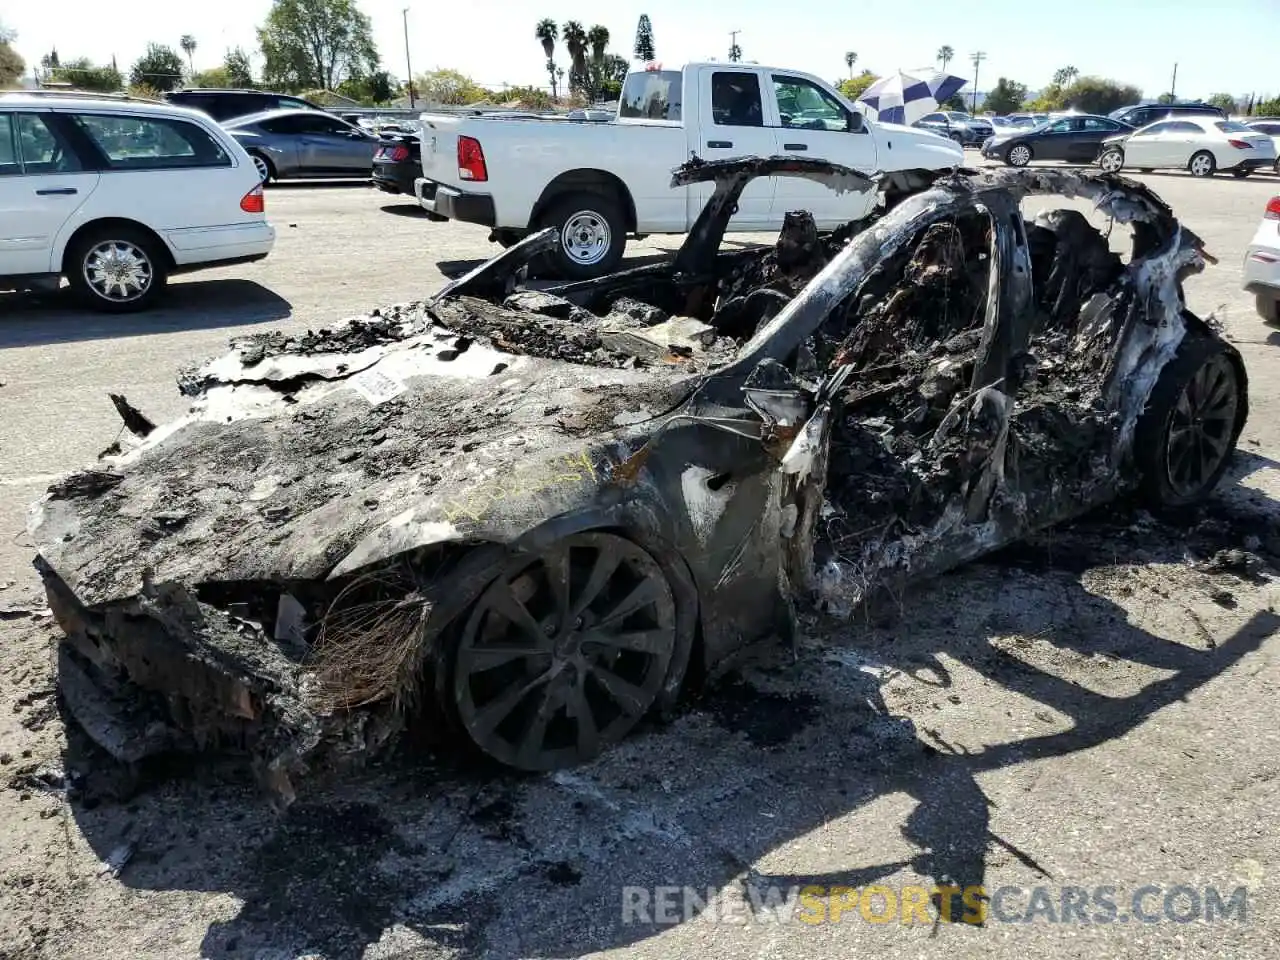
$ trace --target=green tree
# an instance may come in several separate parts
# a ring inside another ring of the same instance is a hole
[[[984,105],[986,109],[998,115],[1004,115],[1020,111],[1027,94],[1027,87],[1023,84],[1000,77],[995,85],[985,98]]]
[[[853,51],[847,51],[843,57],[849,72],[849,78],[853,79],[853,69],[859,55]]]
[[[1086,76],[1078,79],[1061,93],[1064,106],[1087,113],[1104,115],[1120,107],[1135,103],[1141,99],[1141,90],[1135,86],[1119,83],[1113,80],[1091,76]]]
[[[223,68],[226,72],[228,85],[233,88],[245,89],[253,87],[253,81],[251,67],[248,55],[241,48],[237,47],[225,53]]]
[[[0,88],[15,86],[25,71],[25,61],[12,46],[17,34],[0,22]]]
[[[638,21],[637,30],[634,43],[634,52],[635,58],[644,61],[652,61],[656,59],[656,52],[651,21],[647,14],[641,14]]]
[[[195,73],[191,77],[191,86],[202,88],[227,88],[232,86],[227,69],[223,65]]]
[[[870,71],[865,69],[858,75],[840,82],[837,87],[844,96],[852,101],[856,101],[869,86],[879,78]]]
[[[596,24],[591,27],[587,35],[587,41],[590,47],[592,60],[596,62],[602,62],[605,58],[610,37],[610,31],[602,25]]]
[[[586,84],[586,65],[587,35],[581,23],[572,20],[565,23],[562,29],[561,34],[570,57],[569,87],[571,91],[582,91]]]
[[[425,102],[449,105],[463,105],[481,100],[487,96],[487,92],[475,83],[472,78],[455,69],[436,69],[419,75],[414,82],[418,94]]]
[[[124,86],[122,74],[113,66],[95,66],[86,58],[77,58],[66,62],[49,71],[48,80],[61,83],[68,83],[78,89],[95,92],[118,92]]]
[[[145,54],[135,62],[130,71],[130,85],[135,86],[146,86],[161,92],[173,90],[181,84],[183,73],[182,59],[178,53],[168,46],[148,42]]]
[[[1251,111],[1251,115],[1262,116],[1280,116],[1280,97],[1263,100],[1259,100],[1254,103]]]
[[[1060,88],[1065,88],[1071,86],[1072,82],[1079,76],[1079,70],[1073,66],[1069,65],[1055,71],[1052,80],[1052,84]]]
[[[519,86],[510,88],[504,92],[502,102],[510,104],[518,104],[524,107],[533,108],[550,108],[554,103],[546,91],[536,87],[528,86]]]
[[[263,74],[265,83],[293,89],[317,87],[333,91],[345,78],[367,76],[378,69],[379,58],[372,36],[370,19],[358,9],[354,0],[274,0],[264,24],[257,32],[265,62]]]
[[[1228,114],[1232,114],[1239,111],[1239,106],[1236,99],[1233,95],[1226,93],[1215,93],[1210,96],[1207,101],[1210,104],[1218,107]]]
[[[949,45],[943,45],[938,50],[936,54],[936,59],[940,65],[940,69],[944,72],[946,71],[949,63],[954,57],[954,49]]]
[[[336,92],[344,96],[368,105],[386,104],[396,98],[397,86],[387,70],[378,69],[366,76],[350,77],[340,83]]]
[[[546,60],[546,68],[548,72],[553,99],[557,96],[557,69],[554,59],[555,44],[559,36],[559,31],[556,21],[549,18],[544,18],[538,22],[535,28],[535,37],[541,44]]]
[[[1156,101],[1161,104],[1173,104],[1176,100],[1175,94],[1171,92],[1166,92],[1159,95]]]
[[[1061,110],[1065,107],[1063,87],[1052,83],[1041,91],[1037,97],[1028,103],[1024,104],[1024,108],[1031,111],[1041,113]]]
[[[194,76],[193,54],[197,47],[197,42],[193,35],[188,34],[181,36],[180,43],[180,47],[186,55],[188,59],[188,65],[192,76]]]

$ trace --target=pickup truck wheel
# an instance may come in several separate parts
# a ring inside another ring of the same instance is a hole
[[[616,201],[605,195],[585,192],[566,196],[555,202],[543,218],[543,226],[554,226],[559,234],[559,242],[552,256],[553,266],[561,276],[570,279],[588,279],[604,275],[615,269],[622,259],[626,244],[625,221]]]

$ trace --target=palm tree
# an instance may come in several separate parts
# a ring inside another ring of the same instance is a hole
[[[598,64],[603,62],[606,51],[610,38],[609,30],[604,26],[597,24],[592,27],[586,37],[591,49],[592,60]]]
[[[850,51],[845,53],[844,59],[849,70],[850,79],[853,77],[853,68],[858,58],[857,52]]]
[[[1079,74],[1079,70],[1073,66],[1069,65],[1056,71],[1053,77],[1053,83],[1060,87],[1065,87],[1070,86],[1072,82]]]
[[[553,99],[557,96],[556,83],[556,67],[554,59],[555,42],[559,35],[558,27],[555,21],[547,17],[537,23],[535,30],[535,36],[540,42],[547,60],[546,65],[550,79]]]
[[[194,76],[193,58],[193,54],[198,44],[192,35],[188,34],[182,36],[180,42],[180,46],[187,56],[192,76]]]
[[[954,57],[954,49],[948,45],[943,45],[938,50],[936,56],[937,61],[941,64],[941,71],[945,72],[949,63]]]
[[[586,69],[585,60],[587,45],[587,33],[578,21],[567,21],[564,26],[562,35],[571,59],[570,76],[570,89],[582,87]]]

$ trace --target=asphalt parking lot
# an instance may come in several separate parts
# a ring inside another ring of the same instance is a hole
[[[892,621],[810,630],[797,659],[773,649],[690,705],[673,723],[651,727],[588,767],[548,777],[496,777],[424,763],[391,766],[316,788],[281,818],[251,784],[198,772],[166,780],[122,802],[103,784],[68,803],[61,778],[64,735],[53,704],[48,618],[41,618],[24,530],[25,508],[57,474],[92,461],[120,430],[108,389],[161,420],[183,411],[173,378],[178,366],[220,352],[229,336],[266,327],[313,329],[379,305],[419,299],[494,251],[484,228],[426,222],[412,202],[354,185],[281,186],[268,191],[267,209],[280,238],[265,262],[179,277],[163,310],[134,317],[87,315],[62,299],[0,294],[0,817],[0,957],[569,957],[600,951],[631,957],[1230,957],[1273,957],[1280,930],[1274,797],[1280,771],[1278,586],[1269,571],[1241,576],[1195,563],[1205,542],[1246,546],[1280,525],[1280,329],[1261,323],[1238,283],[1242,252],[1280,178],[1144,176],[1221,261],[1187,283],[1191,309],[1217,317],[1248,363],[1252,409],[1238,460],[1215,509],[1183,529],[1140,514],[1115,514],[1055,533],[1046,545],[971,567],[915,591]],[[920,899],[942,885],[989,896],[985,924],[938,922]],[[679,245],[669,236],[631,245],[632,258]],[[103,867],[121,849],[131,856],[116,878]]]

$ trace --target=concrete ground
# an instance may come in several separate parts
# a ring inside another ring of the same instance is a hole
[[[1115,511],[914,590],[891,619],[842,627],[812,624],[796,660],[776,649],[591,765],[551,777],[496,776],[443,767],[428,759],[384,765],[342,782],[313,784],[283,817],[243,778],[185,770],[130,796],[104,775],[66,795],[66,735],[56,709],[50,659],[52,631],[37,596],[23,514],[53,476],[91,461],[120,429],[108,389],[162,420],[183,411],[172,377],[179,365],[222,351],[228,336],[270,326],[296,331],[432,292],[446,277],[493,253],[482,228],[425,222],[410,203],[357,186],[275,187],[267,195],[279,245],[263,263],[181,277],[163,311],[127,319],[85,314],[66,302],[0,294],[0,904],[0,957],[570,957],[601,951],[628,957],[1274,957],[1280,928],[1274,800],[1280,768],[1280,653],[1274,572],[1205,569],[1196,561],[1221,545],[1279,552],[1280,330],[1261,323],[1238,283],[1241,254],[1279,180],[1145,176],[1221,261],[1187,284],[1191,309],[1216,316],[1247,359],[1253,409],[1230,480],[1210,509],[1174,528],[1135,511]],[[925,898],[956,886],[951,924]],[[680,238],[653,238],[631,255],[674,247]]]

